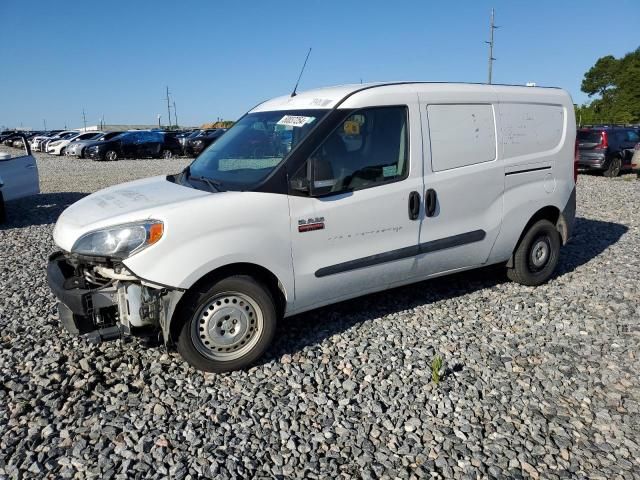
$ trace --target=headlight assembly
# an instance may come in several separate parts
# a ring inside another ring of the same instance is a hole
[[[149,221],[120,225],[98,230],[84,234],[75,243],[72,248],[72,253],[95,256],[103,256],[124,259],[156,243],[163,237],[164,227],[162,221],[150,220]]]

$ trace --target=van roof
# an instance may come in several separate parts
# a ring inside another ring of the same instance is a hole
[[[514,93],[520,90],[527,92],[545,90],[564,92],[559,87],[531,87],[522,85],[486,84],[481,83],[449,82],[403,81],[396,82],[378,82],[359,84],[349,84],[319,88],[297,93],[294,97],[287,95],[274,98],[263,102],[254,107],[250,112],[297,109],[330,109],[338,106],[349,97],[358,92],[385,87],[394,87],[398,89],[416,90],[416,86],[421,86],[418,90],[423,91],[436,90],[444,88],[459,89],[466,92],[479,89],[496,93]]]

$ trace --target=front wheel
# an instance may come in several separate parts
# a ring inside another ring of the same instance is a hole
[[[178,339],[177,348],[182,357],[191,365],[197,369],[209,372],[225,372],[240,369],[250,365],[262,355],[271,342],[275,332],[277,317],[274,300],[268,289],[250,277],[241,275],[226,278],[211,285],[204,291],[198,292],[185,299],[187,303],[182,316],[183,323]]]
[[[602,173],[606,177],[613,178],[618,176],[621,170],[622,166],[622,158],[616,157],[611,160],[607,169]]]
[[[536,286],[546,282],[552,275],[558,262],[560,247],[560,236],[554,224],[547,220],[539,220],[531,226],[516,249],[513,259],[513,266],[507,270],[507,275],[510,280],[528,286]]]
[[[118,160],[118,155],[116,151],[112,150],[108,150],[105,154],[104,156],[105,160],[110,161],[114,161]]]

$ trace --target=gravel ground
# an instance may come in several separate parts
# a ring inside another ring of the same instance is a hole
[[[629,176],[613,180],[581,174],[578,184],[578,216],[574,240],[563,250],[557,276],[548,284],[534,289],[507,282],[497,269],[486,269],[425,282],[325,308],[285,320],[279,326],[275,343],[262,363],[248,370],[225,375],[203,374],[188,367],[176,354],[160,348],[144,349],[135,341],[90,345],[63,333],[56,319],[54,298],[47,288],[44,274],[47,255],[55,249],[50,237],[55,220],[66,205],[97,188],[138,177],[178,171],[188,160],[152,160],[106,163],[39,157],[42,195],[9,204],[9,223],[0,229],[0,478],[254,478],[417,478],[640,478],[639,288],[640,282],[640,182]],[[431,381],[431,359],[438,353],[444,358],[444,377],[437,386]]]

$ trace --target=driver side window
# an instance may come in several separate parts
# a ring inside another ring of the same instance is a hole
[[[402,106],[368,108],[357,111],[341,122],[338,126],[310,156],[308,165],[311,176],[311,189],[313,195],[323,195],[363,189],[400,180],[406,177],[408,152],[407,108]]]

